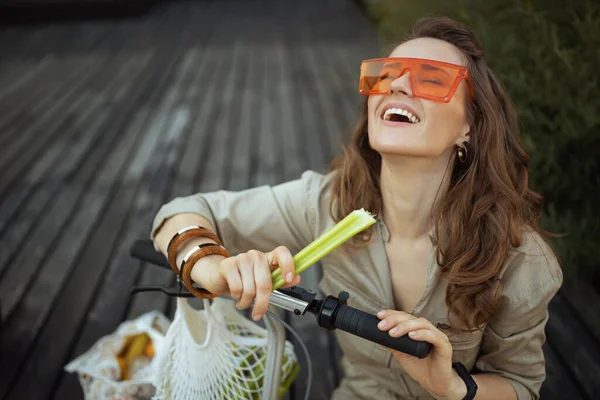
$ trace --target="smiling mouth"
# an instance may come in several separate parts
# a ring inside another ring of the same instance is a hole
[[[408,111],[401,108],[389,108],[383,113],[382,118],[384,121],[400,122],[416,124],[420,122],[419,118]]]

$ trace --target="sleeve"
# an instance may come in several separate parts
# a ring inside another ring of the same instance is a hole
[[[475,365],[476,372],[496,373],[509,380],[515,391],[519,400],[528,399],[539,399],[539,392],[545,377],[545,360],[542,347],[546,339],[545,327],[549,317],[548,304],[562,285],[563,275],[557,260],[547,245],[540,245],[541,238],[537,239],[530,237],[524,251],[519,253],[514,257],[502,278],[503,295],[500,311],[485,329],[479,357]]]
[[[281,245],[286,245],[294,255],[314,239],[314,230],[318,213],[318,197],[323,190],[322,184],[324,176],[312,171],[305,171],[299,179],[272,186],[261,186],[240,191],[230,191],[222,190],[206,193],[200,193],[185,197],[177,197],[161,207],[154,219],[151,234],[152,240],[166,219],[180,213],[196,213],[211,221],[224,245],[232,255],[254,249],[261,251],[270,251]]]

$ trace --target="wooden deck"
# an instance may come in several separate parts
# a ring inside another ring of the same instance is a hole
[[[378,54],[376,33],[353,0],[254,1],[228,0],[154,3],[145,13],[124,19],[0,26],[0,297],[3,320],[2,331],[0,399],[82,399],[77,377],[64,372],[62,367],[123,321],[155,308],[172,317],[174,303],[163,295],[145,294],[129,297],[130,285],[169,282],[173,274],[155,267],[144,268],[129,257],[128,247],[135,239],[147,237],[152,219],[161,204],[176,196],[223,188],[237,190],[261,184],[274,184],[298,177],[306,168],[322,172],[352,126],[360,101],[356,88],[359,61]],[[562,296],[553,303],[546,348],[549,375],[542,399],[591,398],[600,391],[600,346],[585,321],[573,312],[573,304]],[[329,336],[309,316],[290,318],[311,349],[316,376],[310,399],[327,399],[338,378],[326,355],[336,351]],[[303,286],[315,289],[319,270],[314,268],[305,274]],[[301,398],[305,376],[303,371],[290,398]]]

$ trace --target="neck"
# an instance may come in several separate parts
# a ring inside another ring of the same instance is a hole
[[[446,171],[448,163],[448,157],[440,157],[435,159],[415,158],[417,157],[389,158],[383,156],[382,161],[380,182],[383,204],[383,217],[392,237],[410,240],[418,239],[427,235],[431,227],[431,219],[433,208],[443,195],[447,188],[451,172],[451,167]]]

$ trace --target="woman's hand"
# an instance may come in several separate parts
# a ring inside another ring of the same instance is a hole
[[[407,373],[436,399],[461,399],[467,394],[466,386],[462,380],[452,368],[452,347],[446,335],[434,326],[431,322],[424,318],[419,318],[404,312],[392,310],[382,310],[377,315],[381,320],[377,328],[383,331],[388,331],[391,337],[400,337],[408,334],[410,338],[419,341],[425,341],[432,344],[433,348],[430,354],[422,359],[397,351],[391,350],[395,358],[403,367]]]
[[[301,280],[300,276],[294,276],[294,263],[292,255],[288,248],[284,246],[280,246],[270,252],[264,253],[256,250],[252,250],[224,259],[220,262],[219,270],[221,277],[225,279],[230,296],[239,302],[235,305],[239,309],[247,309],[254,303],[252,314],[253,319],[257,321],[266,313],[270,296],[272,292],[272,271],[280,267],[286,284],[283,288],[297,285]]]

